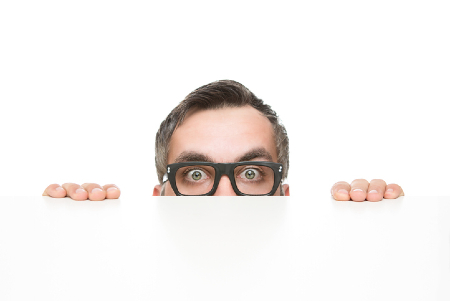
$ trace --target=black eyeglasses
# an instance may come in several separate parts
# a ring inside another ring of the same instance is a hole
[[[167,165],[167,172],[164,176],[163,181],[169,180],[172,188],[177,196],[206,196],[214,194],[218,186],[222,175],[227,175],[236,194],[242,196],[258,196],[273,195],[276,191],[281,181],[282,175],[282,164],[278,163],[263,161],[244,161],[246,162],[226,163],[196,162],[175,163]]]

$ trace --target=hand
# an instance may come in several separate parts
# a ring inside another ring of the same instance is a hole
[[[80,201],[89,199],[92,201],[100,201],[105,199],[115,199],[119,198],[120,194],[120,189],[114,184],[108,184],[103,186],[103,187],[95,183],[87,183],[80,185],[73,183],[66,183],[61,186],[57,184],[52,184],[47,187],[44,192],[42,196],[48,196],[56,198],[63,198],[68,196],[74,200]]]
[[[383,198],[388,199],[394,199],[400,196],[404,196],[404,192],[400,186],[396,184],[392,184],[386,185],[386,181],[379,179],[373,179],[370,183],[364,179],[358,179],[349,184],[343,181],[338,182],[333,185],[331,189],[331,193],[334,199],[338,201],[347,201],[351,200],[356,201],[362,201],[366,200],[371,201],[381,201]]]

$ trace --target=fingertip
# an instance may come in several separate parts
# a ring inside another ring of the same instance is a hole
[[[120,194],[120,189],[117,187],[114,186],[107,188],[106,194],[106,198],[109,199],[115,199],[119,198]]]
[[[94,188],[90,191],[89,195],[89,199],[92,201],[102,201],[105,199],[106,195],[105,191],[103,189],[99,188]]]
[[[49,196],[55,198],[62,198],[66,196],[66,190],[63,188],[58,184],[50,184],[46,189],[43,194],[43,196]]]
[[[347,182],[343,181],[339,181],[334,184],[331,189],[331,193],[333,197],[336,201],[349,201],[350,199],[349,191],[351,187]]]
[[[386,191],[385,195],[384,196],[385,199],[394,199],[398,198],[399,195],[398,194],[397,192],[396,194],[394,190],[394,192],[390,191]]]
[[[366,193],[361,189],[354,189],[350,192],[350,196],[351,200],[358,202],[361,202],[365,200],[366,198]]]
[[[77,189],[71,196],[72,199],[78,201],[82,201],[87,200],[88,196],[88,192],[84,189],[80,187],[80,188]]]
[[[370,193],[370,191],[367,195],[366,199],[370,202],[378,202],[382,200],[383,198],[383,197],[380,193],[376,192]]]
[[[55,197],[57,197],[61,198],[66,197],[67,193],[65,189],[60,186],[59,186],[57,187],[56,187],[54,191],[55,195]]]
[[[118,186],[114,184],[107,184],[103,186],[103,188],[106,192],[106,198],[109,199],[116,199],[120,197],[121,192]]]
[[[366,200],[372,202],[378,202],[382,200],[383,198],[383,196],[376,190],[371,190],[367,195]]]
[[[401,187],[395,184],[390,184],[386,186],[386,190],[384,194],[384,198],[387,199],[395,199],[402,195],[403,191],[402,191]]]
[[[335,192],[333,196],[336,201],[348,201],[350,200],[350,196],[348,191],[345,189],[341,189],[336,192]]]

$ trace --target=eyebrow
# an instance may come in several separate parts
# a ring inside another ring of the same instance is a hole
[[[189,162],[196,162],[194,161],[203,162],[215,162],[212,158],[207,155],[200,153],[192,151],[184,151],[175,159],[174,163]],[[234,162],[250,161],[256,158],[260,158],[264,159],[268,161],[274,161],[270,153],[266,149],[262,148],[256,148],[249,151],[243,155],[237,158]]]
[[[196,162],[194,161],[203,162],[215,162],[209,156],[199,153],[191,151],[185,151],[187,152],[183,152],[175,159],[175,163],[188,162]]]
[[[262,158],[269,161],[273,161],[273,159],[271,155],[266,149],[262,148],[256,148],[252,150],[251,150],[235,160],[235,162],[250,161],[256,158]]]

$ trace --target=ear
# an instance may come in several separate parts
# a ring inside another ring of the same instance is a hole
[[[283,184],[284,195],[286,196],[290,196],[289,188],[289,184]]]
[[[153,192],[153,196],[161,196],[161,194],[162,186],[160,185],[156,185],[154,188]]]

